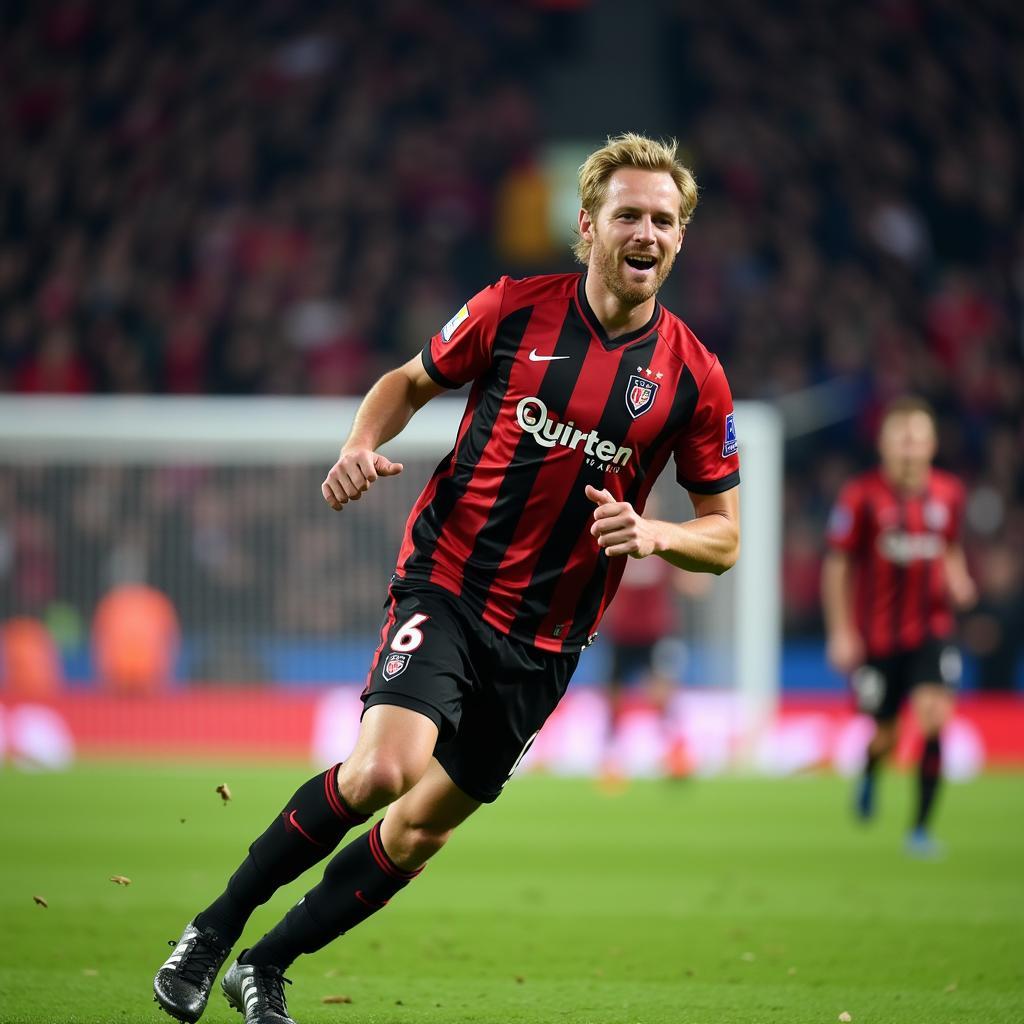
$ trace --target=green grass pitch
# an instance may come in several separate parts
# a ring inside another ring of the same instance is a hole
[[[362,1024],[548,1024],[830,1024],[847,1012],[855,1024],[992,1024],[1024,1021],[1024,792],[1020,776],[992,775],[944,790],[936,831],[948,843],[948,856],[937,864],[908,861],[900,847],[913,787],[910,777],[888,774],[883,780],[880,820],[865,830],[848,818],[849,784],[832,777],[634,783],[612,795],[588,782],[527,775],[511,784],[496,806],[479,811],[416,882],[366,925],[291,968],[290,1009],[299,1024],[358,1022]],[[151,1001],[151,980],[189,916],[215,895],[249,843],[309,772],[304,766],[97,764],[54,775],[0,771],[0,1023],[7,1024],[171,1022]],[[317,868],[256,914],[245,937],[258,937],[318,875]],[[240,1022],[217,988],[203,1020],[212,1024]],[[227,781],[234,798],[224,806],[214,789]],[[113,874],[132,879],[127,888],[108,881]]]

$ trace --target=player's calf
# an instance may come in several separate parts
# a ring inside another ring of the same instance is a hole
[[[854,806],[855,815],[862,821],[868,821],[873,818],[875,810],[875,774],[866,773],[859,779]]]
[[[340,765],[309,780],[300,787],[265,831],[250,846],[248,855],[231,877],[223,893],[196,916],[195,923],[200,930],[211,926],[230,946],[236,942],[246,922],[256,907],[266,902],[278,888],[292,881],[309,868],[329,856],[351,827],[364,823],[367,816],[354,811],[339,792],[335,781]]]
[[[382,845],[379,823],[336,854],[326,869],[322,880],[288,911],[282,920],[239,958],[247,965],[272,966],[285,971],[299,955],[315,952],[385,907],[394,896],[423,870],[406,871],[396,866]]]

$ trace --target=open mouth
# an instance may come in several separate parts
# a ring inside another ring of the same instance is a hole
[[[653,268],[656,262],[653,256],[646,256],[634,255],[625,257],[625,262],[632,268],[636,270],[648,270]]]

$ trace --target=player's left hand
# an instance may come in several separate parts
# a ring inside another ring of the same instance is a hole
[[[647,557],[656,551],[656,535],[651,523],[638,513],[629,502],[618,501],[605,489],[597,489],[587,484],[585,490],[587,498],[596,504],[591,534],[597,538],[598,546],[610,557],[629,555],[636,558]]]

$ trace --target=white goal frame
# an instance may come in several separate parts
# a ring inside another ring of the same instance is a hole
[[[4,396],[0,403],[0,464],[177,462],[247,464],[311,461],[330,466],[360,402],[354,398],[57,397]],[[783,424],[778,411],[766,403],[738,402],[736,408],[742,475],[741,557],[736,567],[736,631],[735,689],[743,706],[747,737],[754,738],[775,713],[779,690],[781,647],[781,520],[783,473]],[[440,459],[452,446],[465,398],[441,396],[420,410],[403,433],[388,445],[395,458],[418,455]]]

